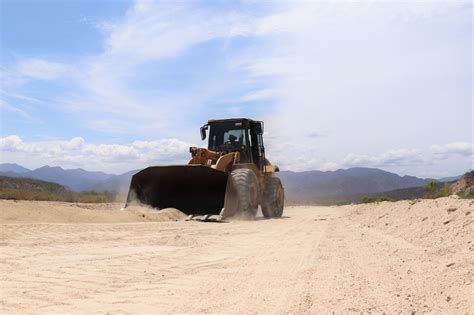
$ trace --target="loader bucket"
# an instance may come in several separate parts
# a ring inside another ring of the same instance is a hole
[[[228,173],[216,170],[206,166],[196,165],[184,165],[182,166],[167,166],[149,167],[135,174],[132,178],[126,204],[125,207],[135,200],[155,208],[161,209],[173,207],[187,214],[199,215],[202,214],[219,214],[224,205]]]

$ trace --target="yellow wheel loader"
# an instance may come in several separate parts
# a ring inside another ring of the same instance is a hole
[[[157,166],[149,167],[135,174],[132,178],[125,207],[135,201],[160,209],[175,207],[190,216],[202,216],[206,219],[211,215],[217,215],[221,218],[236,216],[254,218],[260,204],[263,215],[268,218],[282,216],[284,204],[284,190],[280,180],[275,174],[279,169],[265,158],[265,151],[263,143],[263,122],[244,118],[209,120],[207,124],[201,127],[201,139],[205,140],[209,131],[208,148],[190,147],[191,158],[187,165],[171,166]]]

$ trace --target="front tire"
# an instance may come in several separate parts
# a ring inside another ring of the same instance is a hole
[[[284,190],[280,180],[278,177],[266,177],[265,180],[265,188],[262,202],[261,206],[263,215],[267,218],[277,218],[281,217],[283,213],[284,203]]]
[[[259,189],[258,180],[254,172],[249,169],[236,169],[230,173],[230,181],[232,197],[229,206],[228,204],[231,216],[241,216],[248,219],[254,219],[257,213],[259,200]]]

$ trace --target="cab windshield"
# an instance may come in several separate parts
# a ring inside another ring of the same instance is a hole
[[[210,129],[209,144],[209,150],[220,152],[225,151],[237,151],[242,149],[248,145],[246,128],[243,126],[242,122],[225,122],[211,125]]]

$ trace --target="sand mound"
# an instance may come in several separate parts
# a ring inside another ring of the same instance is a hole
[[[469,294],[471,284],[472,254],[474,250],[472,221],[474,206],[474,200],[462,199],[455,195],[449,197],[427,200],[420,200],[367,204],[348,207],[349,213],[348,218],[353,222],[358,223],[365,233],[371,233],[379,238],[379,242],[384,245],[390,256],[384,258],[399,257],[391,262],[390,267],[395,269],[397,264],[401,267],[398,280],[405,278],[411,279],[415,273],[423,276],[404,287],[400,285],[398,290],[412,294],[413,290],[418,290],[416,300],[423,305],[424,311],[439,313],[467,313],[470,305],[472,311],[472,299]],[[397,248],[390,248],[389,244],[395,244]],[[409,301],[412,296],[408,295]]]
[[[44,201],[26,201],[0,200],[0,223],[19,223],[26,222],[35,223],[39,222],[46,223],[112,223],[141,222],[146,221],[155,222],[174,221],[183,220],[186,216],[185,214],[176,209],[164,209],[160,211],[151,208],[139,206],[135,206],[127,207],[124,211],[120,211],[124,204],[118,203],[88,204]]]
[[[472,214],[474,207],[474,200],[461,199],[456,196],[434,199],[391,202],[385,202],[357,205],[350,215],[352,219],[361,223],[369,227],[385,231],[392,235],[400,237],[420,246],[452,251],[467,250],[472,249],[472,244],[467,242],[472,236]]]
[[[1,220],[6,224],[0,225],[0,272],[1,294],[0,313],[98,313],[243,313],[271,313],[316,314],[323,313],[472,314],[472,259],[473,245],[472,212],[474,201],[453,197],[438,199],[379,203],[341,207],[290,207],[285,209],[285,218],[278,220],[234,221],[227,224],[207,224],[195,222],[172,222],[150,223],[146,221],[166,221],[185,218],[177,209],[154,210],[146,207],[130,207],[120,212],[121,204],[74,204],[51,202],[0,201]],[[72,222],[64,224],[19,222],[11,224],[15,220],[36,220],[40,222]],[[95,222],[88,225],[76,222]],[[141,221],[145,223],[122,224]]]
[[[128,207],[124,209],[125,212],[129,212],[134,213],[138,216],[142,218],[146,221],[160,222],[165,221],[180,221],[186,219],[186,214],[175,208],[167,208],[160,210],[154,209],[149,207],[133,205]]]

